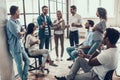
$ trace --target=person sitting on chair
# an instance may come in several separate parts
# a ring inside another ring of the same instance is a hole
[[[119,35],[120,33],[116,30],[112,28],[107,28],[105,33],[104,36],[102,43],[105,45],[106,45],[107,49],[106,50],[102,50],[100,53],[100,50],[96,49],[95,53],[91,56],[86,54],[80,53],[78,58],[75,61],[71,69],[69,74],[65,77],[59,77],[55,76],[56,79],[59,80],[104,80],[105,76],[107,72],[116,68],[117,67],[118,57],[119,52],[119,48],[117,48],[116,44],[118,40],[120,35]],[[77,74],[77,72],[78,72],[81,67],[85,73]],[[85,58],[88,58],[89,60],[88,62]]]
[[[42,63],[41,66],[41,71],[44,71],[46,61],[48,60],[49,64],[52,66],[58,66],[54,64],[53,63],[53,62],[50,57],[48,49],[39,49],[40,40],[36,37],[35,38],[34,32],[36,29],[36,27],[34,23],[30,23],[28,26],[26,35],[25,40],[26,38],[25,47],[28,49],[29,55],[34,56],[38,56],[42,55],[43,57]],[[40,58],[41,58],[41,57],[40,56]]]

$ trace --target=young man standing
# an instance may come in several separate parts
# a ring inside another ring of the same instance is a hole
[[[82,28],[82,23],[81,16],[80,15],[76,13],[77,9],[75,5],[72,5],[70,8],[71,15],[69,21],[69,25],[70,23],[69,27],[70,33],[69,34],[70,46],[76,46],[74,45],[79,44],[79,30],[78,30],[81,26]]]
[[[51,27],[52,26],[52,22],[49,16],[47,15],[48,11],[48,7],[47,6],[43,6],[42,9],[42,14],[39,16],[38,17],[37,21],[39,28],[39,32],[40,46],[39,45],[40,49],[43,49],[44,43],[45,45],[45,49],[49,49],[49,45],[51,34],[50,26]]]
[[[28,56],[24,49],[23,44],[21,41],[21,38],[24,36],[25,32],[26,31],[23,31],[19,21],[17,20],[19,17],[19,10],[17,6],[12,6],[11,5],[10,10],[11,17],[7,23],[6,31],[7,31],[8,42],[9,50],[16,63],[17,67],[18,73],[19,74],[21,79],[23,80],[27,80],[28,73],[28,69],[30,61],[29,62]],[[22,59],[24,62],[24,68],[22,64],[22,63]]]

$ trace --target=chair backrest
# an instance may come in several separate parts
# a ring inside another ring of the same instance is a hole
[[[29,48],[25,48],[25,50],[29,57],[30,57],[30,55],[28,49]]]
[[[112,80],[112,77],[114,70],[111,70],[107,72],[105,76],[104,80]]]

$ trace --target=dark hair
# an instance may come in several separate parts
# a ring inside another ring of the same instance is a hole
[[[100,16],[100,18],[107,20],[107,12],[105,8],[100,7],[98,8],[97,9],[98,13]]]
[[[33,33],[35,25],[34,23],[30,23],[29,25],[28,23],[27,31],[26,35],[31,34]]]
[[[43,7],[42,5],[42,10],[45,8],[49,8],[45,5]]]
[[[88,20],[88,21],[92,28],[94,25],[94,21],[92,20]]]
[[[27,28],[27,32],[25,36],[25,41],[24,46],[26,42],[26,38],[28,34],[32,34],[33,33],[35,24],[33,23],[29,23]],[[28,54],[28,51],[25,47],[25,50]]]
[[[76,10],[77,9],[75,5],[73,5],[69,8],[73,8],[71,9]]]
[[[119,31],[118,31],[115,29],[111,28],[107,28],[106,31],[105,39],[107,36],[111,44],[116,44],[118,40],[120,35]]]
[[[14,6],[14,5],[10,7],[10,14],[13,15],[15,14],[18,9],[18,6]]]

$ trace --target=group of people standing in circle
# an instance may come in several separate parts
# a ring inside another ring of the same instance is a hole
[[[41,68],[42,72],[44,70],[46,61],[50,63],[49,64],[53,66],[57,66],[52,60],[49,53],[49,46],[51,35],[51,29],[55,30],[54,31],[55,50],[56,56],[56,61],[60,60],[59,59],[58,46],[59,40],[60,38],[61,52],[60,58],[61,62],[63,60],[64,46],[64,32],[65,28],[69,28],[69,37],[70,47],[74,47],[79,46],[79,28],[81,28],[83,27],[82,23],[82,19],[80,15],[78,14],[77,13],[77,9],[75,5],[71,5],[70,8],[71,15],[69,18],[69,24],[66,25],[62,15],[62,13],[59,9],[56,13],[57,19],[52,22],[50,17],[47,15],[48,11],[48,7],[47,6],[43,6],[42,9],[42,14],[38,16],[37,20],[38,28],[38,37],[35,37],[34,31],[35,33],[36,27],[34,23],[32,23],[28,24],[27,31],[23,30],[20,23],[17,19],[19,18],[19,10],[17,6],[11,6],[10,11],[11,17],[9,21],[7,23],[7,31],[9,47],[10,52],[15,60],[17,64],[17,66],[18,72],[22,80],[27,80],[27,76],[28,66],[30,62],[28,57],[25,52],[25,51],[22,46],[23,43],[21,43],[21,39],[25,34],[25,47],[28,48],[29,53],[34,56],[39,55],[37,56],[42,55],[43,58],[39,57],[39,65],[43,66]],[[91,45],[87,44],[82,48],[89,48],[89,51],[85,54],[91,54],[99,47],[102,42],[103,38],[103,34],[106,29],[107,15],[107,13],[105,9],[101,7],[97,8],[96,16],[99,17],[100,21],[95,26],[94,25],[94,21],[90,20],[86,20],[88,21],[88,25],[94,26],[93,28],[90,30],[93,32],[90,44]],[[24,70],[22,70],[22,59],[25,63]],[[72,57],[69,53],[70,57],[69,59],[72,59]],[[72,49],[70,53],[75,49],[76,48]],[[87,22],[85,26],[86,28],[87,24]],[[43,48],[44,46],[45,44],[45,49]],[[68,53],[70,52],[68,51],[67,51]],[[71,49],[66,49],[69,50]]]

